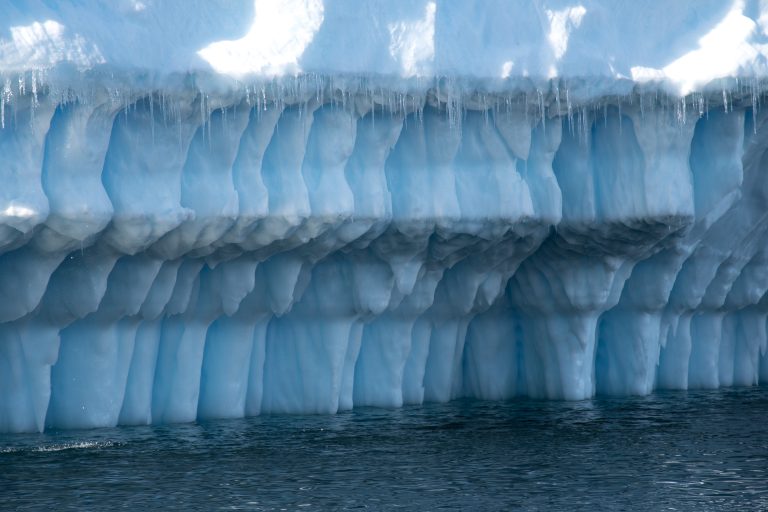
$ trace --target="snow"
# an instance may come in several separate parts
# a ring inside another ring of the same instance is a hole
[[[250,74],[281,75],[300,72],[297,60],[303,53],[323,23],[323,4],[320,0],[306,1],[272,2],[256,0],[254,7],[254,22],[242,38],[232,41],[217,41],[198,51],[198,55],[217,73],[232,75]]]
[[[578,5],[574,7],[570,7],[557,11],[547,10],[545,11],[550,24],[550,29],[547,37],[552,48],[555,59],[561,59],[567,51],[568,44],[568,40],[571,30],[578,28],[586,12],[584,5]]]
[[[381,87],[404,86],[425,91],[436,77],[462,77],[487,90],[505,90],[530,81],[537,88],[553,77],[590,83],[592,98],[600,97],[614,80],[651,81],[670,92],[684,95],[710,86],[721,77],[765,77],[768,48],[765,5],[743,0],[696,0],[672,2],[607,2],[603,0],[538,0],[510,7],[505,0],[434,1],[325,0],[147,1],[124,0],[47,3],[41,0],[0,5],[0,71],[10,74],[40,69],[68,84],[83,80],[79,73],[118,76],[123,84],[166,88],[179,75],[195,74],[199,81],[234,87],[242,81],[309,74],[367,77]]]
[[[751,44],[750,40],[756,29],[755,21],[744,15],[744,1],[737,1],[721,21],[699,39],[699,46],[673,61],[660,70],[651,69],[638,66],[632,68],[632,78],[636,81],[668,80],[677,85],[679,94],[685,95],[696,90],[720,77],[737,75],[743,69],[765,56],[765,48]]]
[[[361,406],[393,407],[466,397],[498,400],[519,397],[578,400],[598,395],[644,395],[657,390],[752,385],[768,381],[768,191],[761,176],[768,149],[764,103],[766,16],[757,4],[734,1],[659,2],[539,1],[514,6],[494,1],[347,2],[343,1],[168,2],[146,1],[4,4],[0,36],[0,176],[0,432],[190,421],[271,413],[333,413]]]

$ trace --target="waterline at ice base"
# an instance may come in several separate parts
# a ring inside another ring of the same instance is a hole
[[[768,383],[768,105],[768,7],[761,2],[685,1],[674,2],[536,1],[521,3],[482,1],[349,2],[340,0],[204,2],[122,0],[117,2],[20,2],[0,8],[0,432],[183,422],[276,413],[332,413],[361,406],[394,407],[463,398],[580,400],[599,395],[646,395],[658,389],[703,389]]]

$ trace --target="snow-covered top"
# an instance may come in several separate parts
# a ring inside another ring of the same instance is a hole
[[[149,76],[155,85],[172,75],[193,73],[226,80],[260,79],[311,74],[330,76],[363,76],[384,83],[425,83],[444,76],[472,82],[487,90],[506,89],[521,81],[536,83],[552,79],[580,81],[608,89],[617,82],[658,84],[671,93],[684,95],[701,89],[723,77],[761,78],[768,76],[768,3],[742,0],[535,0],[516,2],[505,0],[217,0],[6,0],[0,4],[0,72],[6,75],[40,69],[90,71]]]

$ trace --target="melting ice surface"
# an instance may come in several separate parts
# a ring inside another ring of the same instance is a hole
[[[24,26],[25,13],[9,7],[10,39],[0,34],[0,432],[177,422],[276,413],[333,413],[361,406],[396,407],[468,397],[498,400],[521,396],[574,400],[604,395],[646,395],[657,389],[715,388],[768,381],[766,319],[768,315],[768,196],[764,172],[767,145],[760,19],[742,4],[699,3],[689,33],[667,35],[668,67],[629,23],[620,34],[632,43],[616,49],[621,59],[588,58],[608,12],[598,1],[546,11],[549,24],[526,32],[530,45],[507,39],[513,31],[488,28],[488,37],[473,43],[480,60],[450,48],[465,8],[427,2],[385,10],[373,1],[346,16],[337,2],[307,2],[302,16],[287,17],[273,4],[256,2],[251,16],[235,16],[239,4],[199,13],[138,2],[118,3],[126,33],[75,20],[83,11],[65,3],[57,13],[39,5],[30,12],[43,20]],[[259,45],[259,15],[307,25],[280,60]],[[718,48],[736,48],[739,57],[696,77],[680,71],[689,62],[713,61]],[[472,15],[495,20],[493,3],[480,2]],[[244,62],[266,63],[245,77],[230,77]],[[85,20],[102,20],[111,7],[95,3]],[[661,21],[687,19],[690,10],[671,8]],[[152,25],[178,12],[178,28]],[[109,42],[135,36],[138,48]],[[526,62],[531,46],[544,52]],[[239,22],[257,16],[251,29]]]

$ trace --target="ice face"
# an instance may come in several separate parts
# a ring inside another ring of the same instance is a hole
[[[712,94],[675,98],[654,92],[576,104],[565,87],[534,95],[518,92],[439,100],[437,91],[422,96],[383,91],[337,89],[324,82],[323,88],[251,89],[218,95],[193,90],[140,92],[97,89],[71,99],[40,85],[33,97],[29,87],[6,105],[6,127],[0,130],[3,188],[0,207],[0,432],[188,421],[271,413],[332,413],[358,406],[394,407],[460,397],[582,399],[596,394],[643,395],[655,390],[751,385],[768,380],[767,190],[762,175],[768,141],[763,135],[768,116],[755,108],[749,90],[730,90],[727,113]]]

